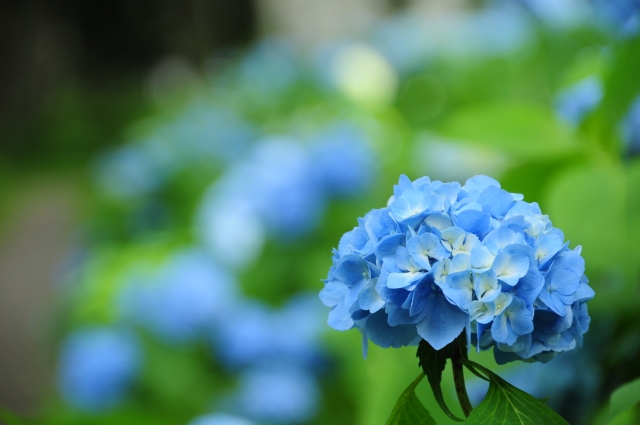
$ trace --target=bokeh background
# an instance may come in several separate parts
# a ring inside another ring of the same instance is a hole
[[[339,239],[370,209],[385,205],[400,174],[458,182],[480,173],[497,178],[505,189],[537,202],[574,245],[582,245],[590,283],[598,295],[589,303],[592,322],[583,347],[545,364],[495,366],[491,352],[476,357],[517,386],[545,399],[572,424],[597,424],[612,390],[640,375],[640,3],[636,0],[258,0],[126,1],[27,0],[0,3],[0,400],[6,422],[44,424],[179,424],[202,425],[283,424],[383,424],[400,394],[419,372],[414,348],[372,349],[363,361],[358,333],[333,331],[325,324],[328,311],[317,298]],[[424,383],[418,394],[439,423],[447,424]],[[469,378],[471,399],[477,404],[486,388]],[[640,412],[631,408],[616,423],[639,424]],[[444,389],[454,410],[453,388]]]

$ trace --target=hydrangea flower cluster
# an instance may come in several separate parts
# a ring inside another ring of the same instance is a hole
[[[247,158],[231,166],[221,178],[214,182],[203,198],[199,213],[200,231],[205,244],[223,263],[236,267],[241,267],[251,263],[259,254],[267,238],[271,236],[281,240],[293,240],[310,232],[315,228],[323,216],[327,203],[334,199],[356,197],[371,187],[375,173],[374,153],[368,141],[357,127],[344,123],[331,126],[317,133],[307,146],[295,139],[287,137],[268,137],[256,143]]]
[[[58,382],[61,393],[67,402],[76,407],[87,411],[96,412],[111,408],[123,400],[141,368],[142,358],[142,352],[140,344],[134,333],[124,329],[105,327],[86,327],[77,330],[66,338],[61,345],[58,368]]]
[[[358,220],[360,225],[342,236],[320,298],[330,309],[328,324],[337,330],[359,329],[363,336],[363,349],[365,356],[368,339],[383,347],[397,347],[417,344],[422,338],[439,351],[464,331],[480,350],[492,348],[499,364],[514,360],[547,361],[558,353],[580,346],[590,321],[585,302],[595,296],[584,273],[585,266],[580,247],[570,250],[562,232],[552,226],[548,216],[542,214],[537,203],[523,202],[523,196],[504,191],[496,180],[486,176],[476,176],[467,180],[463,187],[458,182],[444,183],[423,177],[413,181],[402,175],[386,208],[373,210]]]

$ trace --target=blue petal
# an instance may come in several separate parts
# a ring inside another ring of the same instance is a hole
[[[587,301],[591,299],[595,296],[595,292],[594,291],[587,283],[583,282],[582,282],[579,288],[576,292],[574,296],[574,300],[583,302]]]
[[[441,213],[433,214],[429,216],[425,219],[425,223],[442,231],[447,228],[452,226],[452,221],[449,215]]]
[[[346,295],[348,288],[345,284],[337,280],[326,281],[324,288],[320,292],[319,296],[322,302],[328,307],[332,307],[343,301]]]
[[[454,216],[456,226],[461,228],[467,232],[475,234],[479,237],[483,236],[491,230],[490,220],[491,216],[485,212],[474,210],[465,210]]]
[[[443,296],[433,293],[428,297],[426,310],[427,314],[424,320],[419,323],[416,327],[418,334],[423,338],[436,350],[440,350],[455,339],[463,330],[467,322],[468,315],[457,307],[449,303]]]
[[[377,241],[384,237],[397,232],[398,226],[396,222],[391,217],[387,208],[373,210],[365,216],[365,222],[364,226],[369,236],[372,240]]]
[[[466,310],[468,308],[473,296],[473,284],[471,278],[471,273],[467,271],[450,274],[447,278],[446,284],[441,287],[446,297],[452,302],[459,307]]]
[[[468,179],[462,189],[472,197],[477,198],[486,188],[490,186],[494,186],[500,188],[499,182],[492,178],[484,175],[477,175]]]
[[[530,260],[527,256],[515,254],[509,254],[505,251],[501,251],[496,256],[491,267],[491,268],[496,274],[499,280],[510,286],[514,286],[521,278],[525,276],[529,269]]]
[[[522,244],[523,240],[523,236],[521,234],[517,233],[506,227],[500,227],[492,231],[487,235],[483,241],[484,245],[493,253],[497,253],[506,247],[513,244]]]
[[[351,317],[348,305],[347,307],[344,303],[340,303],[333,307],[329,313],[328,320],[328,324],[333,328],[340,331],[345,331],[351,329],[355,324]]]
[[[531,265],[527,273],[512,290],[513,295],[524,300],[527,306],[531,306],[539,295],[544,285],[544,279],[542,275],[535,266]]]
[[[389,326],[386,313],[383,311],[378,311],[367,319],[365,326],[366,335],[376,344],[384,348],[392,347],[397,348],[408,345],[417,337],[416,327],[413,325],[405,325]]]
[[[348,285],[352,285],[370,277],[369,267],[366,261],[358,255],[354,254],[350,254],[341,258],[336,264],[334,272],[334,277]]]
[[[483,210],[492,216],[497,219],[502,219],[509,209],[510,209],[514,202],[512,195],[508,192],[495,186],[489,186],[483,190],[479,196],[478,201],[482,206]]]
[[[359,295],[359,304],[361,309],[371,311],[369,312],[374,313],[381,309],[385,304],[384,300],[381,299],[375,288],[376,282],[377,284],[377,279],[371,279],[365,286],[362,290]]]
[[[404,246],[406,239],[405,233],[399,233],[397,234],[389,235],[382,238],[379,242],[375,248],[375,254],[378,259],[383,259],[386,257],[395,256],[396,251],[399,246]]]
[[[388,315],[387,320],[389,326],[406,325],[411,324],[413,325],[419,321],[419,317],[411,316],[409,310],[396,305],[390,304],[386,304],[384,312]]]
[[[523,335],[531,333],[534,329],[533,324],[533,317],[530,311],[527,309],[524,301],[514,297],[512,302],[505,312],[511,325],[511,328],[516,335]]]

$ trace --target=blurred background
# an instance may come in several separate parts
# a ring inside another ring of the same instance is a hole
[[[560,356],[548,364],[495,366],[491,352],[476,358],[524,390],[544,399],[572,424],[597,424],[612,390],[640,375],[640,245],[640,3],[636,0],[222,0],[103,2],[25,0],[0,2],[0,407],[7,422],[47,424],[156,424],[224,425],[261,424],[384,424],[398,396],[419,372],[414,349],[370,349],[368,360],[361,359],[358,333],[331,331],[326,324],[328,310],[317,298],[339,239],[370,209],[384,206],[400,174],[459,182],[479,173],[497,178],[505,189],[537,202],[573,246],[582,245],[590,282],[597,295],[589,304],[592,323],[583,348]],[[418,394],[439,423],[447,424],[424,384]],[[477,404],[486,388],[469,378],[471,399]],[[640,423],[640,413],[632,408],[617,423]],[[444,388],[451,407],[456,410],[453,387]]]

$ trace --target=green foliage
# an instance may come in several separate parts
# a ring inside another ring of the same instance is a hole
[[[633,381],[622,386],[615,390],[611,396],[607,415],[600,425],[606,425],[611,423],[625,412],[640,402],[640,378]]]
[[[457,340],[440,350],[435,350],[426,340],[421,340],[418,348],[417,355],[419,359],[419,364],[422,368],[424,373],[427,377],[436,400],[441,409],[446,413],[448,417],[455,421],[464,422],[451,412],[445,402],[441,386],[442,377],[442,373],[446,365],[447,359],[451,359],[453,355],[454,345]]]
[[[415,389],[424,377],[421,373],[407,388],[400,397],[393,410],[386,424],[387,425],[403,425],[407,424],[418,425],[435,425],[436,423],[427,410],[422,404],[415,394]]]
[[[6,425],[27,425],[28,423],[7,409],[0,407],[0,423],[4,423]]]
[[[476,363],[468,361],[462,361],[467,365],[471,366],[485,374],[490,381],[488,393],[483,401],[472,411],[465,424],[476,425],[514,425],[518,424],[525,425],[569,425],[564,419],[541,401],[513,386],[488,369]]]

